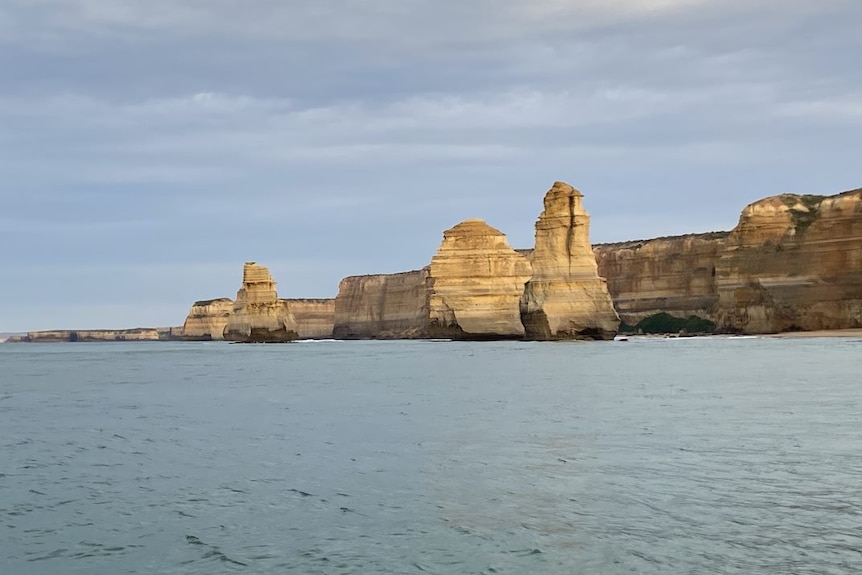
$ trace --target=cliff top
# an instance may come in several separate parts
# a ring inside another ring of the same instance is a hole
[[[227,302],[233,302],[231,298],[221,297],[223,298],[218,298],[206,300],[200,300],[193,303],[194,306],[203,306],[210,305],[214,303]]]

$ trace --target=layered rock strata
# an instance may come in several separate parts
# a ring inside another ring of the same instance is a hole
[[[439,249],[429,265],[421,270],[399,274],[348,277],[342,280],[336,300],[334,335],[339,338],[563,339],[584,338],[609,339],[616,333],[619,322],[603,279],[598,276],[595,257],[589,243],[589,217],[582,205],[582,195],[569,185],[557,182],[545,197],[545,210],[537,223],[536,250],[513,250],[503,233],[480,220],[467,220],[446,231]]]
[[[335,312],[335,299],[292,299],[282,300],[286,303],[294,322],[291,327],[296,332],[299,339],[327,339],[333,337],[333,332]]]
[[[430,295],[427,333],[432,337],[469,339],[522,338],[525,333],[520,316],[520,300],[526,283],[531,277],[530,261],[510,247],[503,233],[479,219],[469,219],[444,232],[444,238],[429,267],[429,281]]]
[[[355,276],[345,277],[340,283],[335,305],[333,336],[340,339],[411,339],[427,337],[426,328],[429,316],[429,306],[428,267],[418,270],[393,274]]]
[[[716,264],[716,284],[720,304],[716,320],[723,330],[749,333],[852,328],[862,327],[862,189],[829,197],[785,194],[756,202],[744,208],[738,224],[728,237]]]
[[[694,315],[705,318],[713,317],[718,310],[718,295],[716,287],[715,269],[717,258],[727,232],[707,234],[698,234],[649,240],[597,245],[593,247],[598,264],[599,274],[606,278],[610,294],[622,320],[629,325],[634,325],[644,318],[663,312],[678,317],[687,317]]]
[[[733,231],[595,246],[600,274],[608,278],[608,284],[621,316],[630,325],[654,313],[664,312],[680,317],[696,315],[716,322],[720,331],[743,333],[774,333],[783,331],[862,328],[862,189],[828,197],[787,194],[765,198],[751,204],[744,209]]]
[[[286,342],[298,339],[299,335],[295,329],[296,324],[287,302],[277,298],[276,284],[266,267],[258,265],[254,262],[246,262],[244,266],[242,287],[238,290],[236,298],[224,329],[224,339],[230,341],[252,343]]]
[[[224,340],[224,331],[234,307],[234,301],[228,298],[217,298],[219,299],[197,301],[192,306],[183,326],[182,337],[188,340]]]
[[[331,299],[279,299],[275,281],[270,274],[268,269],[253,262],[246,262],[243,268],[242,286],[236,294],[236,298],[226,318],[223,333],[224,340],[248,343],[272,343],[292,341],[299,339],[322,339],[332,337],[332,330],[335,317],[335,301]],[[218,323],[223,319],[224,303],[212,304],[201,308],[204,325],[212,325],[212,331],[218,330]],[[218,316],[212,318],[210,312]]]
[[[540,340],[563,339],[612,339],[617,332],[619,320],[605,281],[599,274],[596,259],[589,241],[589,216],[583,206],[583,194],[564,182],[556,182],[544,197],[544,209],[536,224],[535,247],[531,254],[532,278],[526,285],[521,302],[520,311],[527,338]]]
[[[182,327],[165,327],[163,328],[137,328],[114,330],[50,330],[29,332],[25,335],[10,338],[9,342],[48,343],[87,342],[123,342],[146,341],[168,341],[181,339]]]

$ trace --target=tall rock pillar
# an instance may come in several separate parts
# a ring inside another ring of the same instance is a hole
[[[615,310],[604,279],[598,276],[597,261],[589,240],[589,216],[583,206],[583,196],[578,190],[563,182],[555,182],[544,198],[544,210],[536,223],[535,246],[532,256],[532,279],[527,283],[520,305],[521,317],[528,339],[545,340],[568,339],[612,339],[618,330],[620,320]]]

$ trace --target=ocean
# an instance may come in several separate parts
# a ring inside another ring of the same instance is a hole
[[[18,344],[0,346],[0,573],[12,575],[157,573],[161,574],[282,573],[322,574],[735,573],[849,574],[862,570],[862,339],[715,338],[563,343],[395,341],[305,342],[282,345],[232,345],[221,343]]]

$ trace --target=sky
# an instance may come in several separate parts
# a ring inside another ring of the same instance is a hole
[[[833,194],[862,186],[862,33],[862,1],[853,0],[211,0],[0,0],[0,331],[180,325],[194,300],[236,296],[245,260],[269,266],[282,297],[334,297],[343,276],[413,270],[429,263],[447,228],[475,216],[506,233],[513,247],[530,248],[544,193],[558,179],[583,191],[594,243],[731,229],[746,204],[779,193]]]

